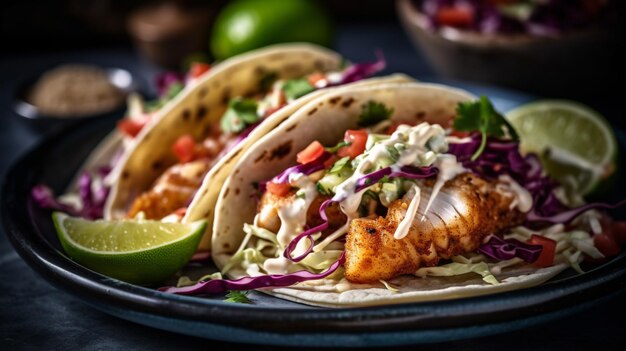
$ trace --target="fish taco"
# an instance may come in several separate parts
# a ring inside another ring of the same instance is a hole
[[[409,83],[397,83],[330,92],[307,102],[283,123],[261,139],[240,158],[220,190],[213,230],[212,256],[222,275],[229,278],[200,281],[190,286],[161,288],[166,292],[194,295],[218,293],[227,290],[255,289],[293,301],[329,307],[354,306],[447,299],[488,294],[533,286],[543,283],[570,266],[578,269],[583,256],[603,257],[593,244],[591,227],[600,219],[595,203],[576,207],[562,193],[563,189],[546,175],[536,154],[521,155],[516,131],[484,96],[479,99],[464,91],[440,85]]]
[[[104,217],[108,219],[137,218],[189,222],[205,218],[212,222],[214,204],[222,182],[237,159],[252,142],[270,131],[306,101],[322,93],[323,89],[338,88],[344,85],[358,85],[411,80],[403,75],[365,79],[384,68],[384,60],[362,64],[348,64],[335,52],[309,44],[285,44],[268,47],[235,57],[213,67],[208,76],[180,94],[160,112],[157,123],[151,129],[141,132],[136,146],[123,160],[104,210]],[[208,250],[210,243],[210,232],[200,243],[200,250]]]

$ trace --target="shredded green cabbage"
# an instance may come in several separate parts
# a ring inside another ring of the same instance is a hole
[[[462,263],[453,262],[445,265],[433,267],[426,267],[418,269],[415,275],[419,277],[434,276],[452,276],[461,275],[469,273],[475,273],[481,275],[484,281],[490,284],[495,285],[499,284],[498,280],[494,276],[489,269],[488,265],[484,262],[463,264]]]

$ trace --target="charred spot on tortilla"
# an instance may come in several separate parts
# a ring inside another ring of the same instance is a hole
[[[334,105],[338,103],[341,99],[342,98],[338,96],[336,97],[332,97],[334,98],[329,99],[329,103],[332,105]]]
[[[196,119],[199,120],[201,120],[206,116],[208,111],[207,107],[203,105],[199,105],[197,109]]]
[[[326,67],[325,66],[324,62],[320,59],[317,59],[314,61],[314,65],[317,70],[321,70]]]
[[[302,66],[299,64],[295,63],[291,63],[284,66],[284,70],[289,74],[294,74],[302,71]]]
[[[151,166],[153,170],[158,171],[162,169],[163,167],[163,162],[160,160],[155,160],[152,164]]]
[[[425,119],[426,115],[427,114],[423,111],[417,111],[415,115],[416,119],[421,120]]]
[[[224,191],[224,196],[223,194],[222,198],[226,198],[228,195],[230,191],[230,188],[226,188]]]
[[[205,124],[202,130],[202,135],[209,135],[210,131],[211,133],[212,127],[210,124],[206,124],[206,126]]]
[[[255,66],[253,70],[254,74],[260,76],[264,75],[266,72],[266,68],[263,66]]]
[[[349,98],[345,101],[342,103],[342,107],[347,108],[352,105],[352,102],[353,104],[355,100],[351,97]]]
[[[240,189],[239,188],[235,188],[235,195],[239,195],[240,193]]]
[[[232,91],[231,87],[228,86],[224,88],[222,92],[221,101],[223,105],[228,105],[229,102],[231,98],[231,95]]]
[[[224,244],[222,245],[223,249],[230,249],[230,245],[227,241],[226,243],[222,243]]]
[[[278,60],[284,58],[284,53],[276,53],[269,56],[268,59],[270,61]]]
[[[218,167],[214,167],[216,171],[218,171],[223,167],[231,163],[236,160],[236,157],[244,150],[241,148],[237,148],[239,149],[234,150],[222,164]]]
[[[310,116],[314,114],[318,109],[316,108],[318,107],[314,108],[308,112],[309,117]]]
[[[238,169],[237,168],[234,172],[235,175],[239,174],[240,170]]]
[[[198,97],[201,99],[205,97],[206,96],[208,92],[208,88],[206,87],[202,87],[199,91],[198,93]]]
[[[264,159],[267,154],[267,152],[265,149],[254,161],[254,163],[258,163]]]
[[[298,125],[298,123],[294,123],[294,124],[286,129],[287,132],[289,132],[295,129]]]
[[[128,170],[124,170],[121,175],[121,178],[124,180],[128,179],[130,176],[130,174]]]
[[[203,218],[208,218],[211,214],[211,209],[207,210],[203,215]]]
[[[185,121],[189,121],[191,117],[191,113],[189,109],[184,109],[182,113],[182,119]]]
[[[279,160],[285,157],[291,152],[293,140],[288,140],[275,148],[272,150],[269,159],[271,161],[275,159],[279,159]]]

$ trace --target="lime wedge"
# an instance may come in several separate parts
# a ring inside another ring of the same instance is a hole
[[[618,148],[613,129],[599,113],[586,106],[576,102],[564,100],[543,100],[521,106],[508,113],[507,117],[518,133],[521,141],[520,145],[522,152],[533,152],[539,155],[548,174],[559,181],[569,190],[584,195],[588,195],[594,192],[615,173]]]
[[[97,220],[93,221],[73,217],[56,211],[52,216],[59,239],[66,253],[79,264],[105,275],[128,282],[138,284],[148,284],[160,282],[174,274],[185,265],[194,253],[206,227],[206,221],[199,221],[188,224],[172,223],[163,223],[158,221],[138,220],[123,220],[113,221]]]

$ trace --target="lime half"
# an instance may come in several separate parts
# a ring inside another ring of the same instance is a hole
[[[615,173],[618,148],[613,129],[599,113],[586,106],[576,102],[564,100],[543,100],[521,106],[508,113],[507,117],[520,136],[522,152],[533,152],[539,155],[547,172],[568,189],[583,195],[587,195],[597,190],[601,184],[607,180]]]
[[[113,221],[97,220],[93,221],[73,217],[56,211],[52,217],[60,241],[66,253],[74,260],[84,266],[102,274],[131,283],[140,284],[157,283],[171,276],[184,266],[195,252],[206,226],[206,220],[186,224],[141,220],[123,220]]]

